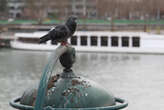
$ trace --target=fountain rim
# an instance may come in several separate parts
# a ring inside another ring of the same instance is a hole
[[[78,110],[76,109],[81,110],[98,110],[96,109],[101,110],[115,110],[122,109],[128,106],[128,102],[126,100],[116,97],[115,96],[115,101],[118,103],[122,103],[118,105],[117,104],[115,105],[110,106],[98,107],[84,108],[54,108],[50,106],[44,107],[43,110],[67,110],[69,109],[74,110]],[[34,106],[24,105],[17,102],[20,102],[21,97],[17,97],[19,98],[16,98],[11,101],[10,102],[9,104],[13,107],[17,109],[28,110],[34,110]],[[50,109],[47,109],[48,108]]]

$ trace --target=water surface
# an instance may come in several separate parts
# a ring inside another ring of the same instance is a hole
[[[111,91],[115,96],[123,98],[128,100],[129,104],[128,108],[124,110],[163,110],[164,106],[164,55],[154,55],[132,54],[128,54],[94,53],[77,53],[77,58],[76,63],[73,68],[75,73],[83,76],[93,80],[99,83],[109,91]],[[23,91],[32,86],[38,84],[42,71],[51,53],[50,52],[22,51],[7,49],[1,49],[0,52],[0,110],[15,110],[9,106],[8,103],[11,99],[22,95]],[[58,69],[54,71],[54,74],[62,72],[62,67],[58,63]]]

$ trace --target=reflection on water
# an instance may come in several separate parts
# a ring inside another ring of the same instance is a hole
[[[162,110],[164,107],[164,93],[163,95],[164,87],[164,55],[153,55],[127,54],[93,53],[77,53],[77,59],[75,64],[73,68],[75,73],[76,73],[93,80],[99,83],[103,86],[108,90],[113,92],[117,97],[121,97],[128,100],[129,104],[128,108],[125,110]],[[22,95],[22,93],[25,89],[38,83],[42,71],[50,55],[50,52],[43,52],[21,51],[5,49],[1,49],[0,52],[0,110],[13,110],[13,108],[9,107],[8,102],[13,98]],[[58,69],[54,71],[54,74],[62,72],[62,67],[58,63]]]

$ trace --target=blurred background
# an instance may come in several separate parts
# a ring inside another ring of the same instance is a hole
[[[79,23],[80,25],[79,29],[102,30],[138,30],[147,31],[151,29],[155,30],[155,29],[159,28],[163,29],[164,19],[164,10],[163,6],[164,2],[163,0],[0,0],[0,20],[1,30],[5,30],[7,29],[14,28],[13,24],[14,25],[19,24],[30,24],[34,25],[38,24],[47,25],[52,25],[60,23],[71,15],[77,15],[79,19]],[[93,26],[94,24],[99,25],[98,27]],[[5,26],[5,28],[1,25],[7,25],[8,27]],[[88,28],[86,24],[90,25]]]
[[[1,0],[1,6],[0,4],[1,10],[1,19],[10,19],[8,18],[17,19],[25,19],[36,20],[41,19],[39,20],[52,19],[62,19],[67,18],[70,14],[74,14],[82,18],[93,19],[101,19],[108,20],[112,18],[118,19],[137,20],[135,19],[142,20],[148,19],[151,20],[159,20],[163,18],[164,12],[163,4],[164,2],[163,0],[148,0],[150,1],[144,0],[93,0],[61,0],[63,1],[55,0]]]
[[[37,85],[40,79],[42,71],[51,53],[46,51],[28,51],[11,49],[5,47],[10,47],[9,42],[14,39],[14,34],[18,32],[24,32],[47,31],[53,26],[64,23],[65,20],[71,15],[78,15],[78,31],[120,31],[145,32],[159,34],[162,36],[164,33],[164,0],[0,0],[0,110],[15,110],[8,105],[9,101],[14,98],[22,95],[23,91],[32,86]],[[138,54],[116,53],[77,53],[77,61],[74,67],[75,73],[96,81],[108,90],[113,92],[115,96],[121,97],[125,99],[129,102],[129,106],[124,110],[163,110],[164,106],[164,93],[163,95],[164,87],[164,54]],[[62,73],[62,67],[58,63],[58,70],[53,73]]]

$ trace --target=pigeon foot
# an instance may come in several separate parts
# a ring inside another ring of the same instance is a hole
[[[61,42],[61,45],[64,46],[68,46],[69,45],[68,42]]]

